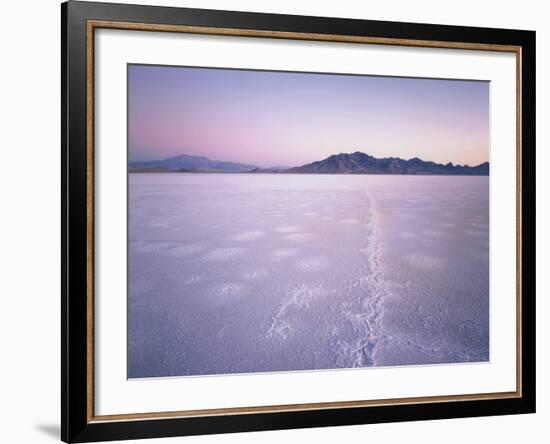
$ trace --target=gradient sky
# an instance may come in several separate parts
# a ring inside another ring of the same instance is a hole
[[[476,165],[489,159],[489,82],[344,75],[133,65],[129,65],[128,72],[129,161],[162,159],[180,154],[202,155],[212,159],[248,163],[260,166],[295,166],[326,158],[333,153],[361,151],[379,157],[421,158],[438,162]]]

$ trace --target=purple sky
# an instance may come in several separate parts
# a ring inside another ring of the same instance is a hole
[[[129,161],[162,159],[180,154],[202,155],[211,159],[235,161],[263,166],[295,166],[322,159],[341,152],[363,151],[376,157],[419,157],[426,160],[474,165],[489,160],[489,82],[343,75],[130,65],[128,71]]]

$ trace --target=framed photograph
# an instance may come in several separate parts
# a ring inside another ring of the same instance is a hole
[[[68,1],[62,5],[62,440],[80,442],[526,413],[535,412],[535,32],[526,31]]]

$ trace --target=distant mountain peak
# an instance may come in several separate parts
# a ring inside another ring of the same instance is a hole
[[[326,174],[396,174],[419,175],[489,175],[489,163],[485,162],[477,166],[455,165],[451,162],[445,164],[441,164],[431,161],[425,161],[417,157],[406,160],[398,157],[376,158],[368,154],[358,151],[349,154],[341,153],[330,156],[322,160],[286,170],[283,172],[290,173],[300,173],[305,174],[309,173]]]
[[[227,161],[213,160],[203,156],[196,156],[185,154],[181,154],[173,157],[155,161],[137,162],[129,162],[130,171],[134,170],[142,172],[149,169],[158,171],[160,169],[169,171],[190,172],[248,172],[254,170],[257,166]]]

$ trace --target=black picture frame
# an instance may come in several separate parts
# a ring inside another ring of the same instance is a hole
[[[535,31],[529,31],[299,16],[69,1],[61,5],[62,102],[62,151],[61,166],[62,210],[61,339],[62,349],[61,400],[61,439],[66,442],[83,442],[300,428],[529,413],[535,412],[535,110]],[[90,142],[87,80],[89,75],[87,44],[89,20],[168,25],[175,25],[291,33],[442,42],[457,42],[490,45],[511,45],[520,48],[521,104],[520,163],[521,191],[519,199],[521,216],[520,253],[521,280],[518,289],[522,294],[518,334],[520,338],[521,394],[515,397],[494,399],[457,400],[270,412],[255,412],[226,415],[97,421],[90,414],[90,373],[89,346],[93,325],[89,310],[90,260],[89,242],[90,194],[88,146]]]

